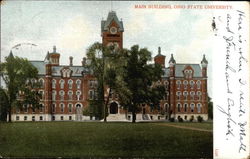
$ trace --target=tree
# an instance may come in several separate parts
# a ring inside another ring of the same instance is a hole
[[[123,96],[129,93],[123,84],[124,84],[123,75],[123,71],[124,62],[125,62],[123,54],[123,50],[113,47],[115,46],[106,47],[104,46],[100,43],[95,43],[88,49],[87,53],[87,57],[89,61],[89,62],[88,66],[91,71],[98,82],[97,91],[97,97],[98,105],[102,105],[103,107],[103,117],[105,122],[106,122],[107,112],[107,106],[109,102],[109,98],[111,94],[112,90],[114,90],[117,92],[123,92]],[[95,107],[93,104],[97,105],[97,103],[95,102],[90,102],[90,106]],[[108,91],[106,95],[105,97],[105,93],[106,89]]]
[[[213,106],[212,97],[211,99],[208,95],[208,117],[209,119],[213,119]]]
[[[1,75],[6,86],[5,90],[1,89],[0,94],[1,103],[1,110],[4,110],[3,114],[8,114],[9,120],[10,123],[11,121],[11,117],[12,109],[13,107],[17,107],[22,109],[22,105],[25,104],[31,104],[33,108],[41,106],[39,104],[39,100],[41,96],[38,92],[37,89],[40,83],[36,82],[38,77],[38,70],[26,59],[20,58],[16,56],[15,58],[12,53],[11,51],[9,55],[9,56],[4,59],[7,61],[0,64],[0,69]]]
[[[124,52],[124,56],[126,57],[126,64],[123,71],[125,85],[128,90],[132,94],[126,96],[126,98],[119,98],[124,106],[128,108],[132,113],[133,119],[132,117],[132,122],[136,122],[136,114],[141,104],[147,104],[154,108],[159,106],[160,101],[163,97],[165,93],[165,88],[161,85],[156,82],[160,80],[163,73],[161,66],[157,64],[148,64],[149,61],[151,61],[151,53],[145,48],[139,49],[139,45],[133,45],[130,50]]]

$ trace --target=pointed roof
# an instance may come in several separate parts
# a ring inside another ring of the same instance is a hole
[[[11,49],[9,56],[7,56],[13,58],[14,57]]]
[[[201,62],[202,63],[208,64],[208,62],[205,56],[205,54],[203,54],[203,58]]]
[[[169,63],[176,63],[175,59],[174,58],[172,53],[171,55],[171,59],[170,57]]]
[[[118,18],[115,11],[110,11],[112,12],[109,12],[107,19],[108,20],[102,20],[101,23],[101,29],[102,33],[104,31],[108,31],[108,27],[114,19],[115,23],[116,22],[119,27],[119,31],[123,32],[124,30],[123,26],[123,22],[118,20]]]
[[[165,57],[165,56],[161,54],[161,47],[158,47],[158,54],[154,57],[160,57],[161,56]]]

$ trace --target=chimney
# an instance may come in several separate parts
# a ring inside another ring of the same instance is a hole
[[[71,56],[69,57],[70,61],[70,66],[73,66],[73,57]]]
[[[56,53],[56,46],[53,46],[53,53]]]
[[[86,64],[86,58],[85,56],[82,60],[82,66],[85,66]]]

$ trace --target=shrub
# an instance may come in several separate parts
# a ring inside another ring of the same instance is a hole
[[[170,122],[174,122],[176,120],[174,118],[170,118],[169,120]]]
[[[183,122],[183,120],[180,116],[178,119],[179,122]]]
[[[203,121],[203,117],[199,116],[197,118],[198,122],[202,122]]]
[[[194,118],[194,116],[190,116],[192,117],[188,120],[191,122],[193,122]]]

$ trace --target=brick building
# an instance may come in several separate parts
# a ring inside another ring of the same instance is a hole
[[[22,110],[17,109],[13,111],[12,120],[15,121],[63,121],[73,120],[77,121],[88,120],[92,118],[83,115],[82,111],[88,107],[89,101],[94,99],[97,82],[85,66],[86,62],[86,58],[82,58],[82,65],[78,66],[73,65],[73,57],[69,57],[69,65],[60,65],[60,53],[58,53],[54,45],[52,52],[48,52],[44,60],[42,61],[30,61],[38,70],[39,78],[39,82],[43,84],[39,90],[42,94],[42,98],[40,102],[42,106],[38,109],[33,110],[29,105],[24,105]],[[186,120],[200,116],[207,120],[208,116],[207,91],[207,65],[208,63],[204,54],[201,64],[177,64],[172,53],[167,68],[165,64],[165,56],[161,54],[161,50],[159,46],[158,53],[154,58],[154,61],[162,66],[164,73],[161,80],[154,84],[164,84],[166,89],[166,93],[164,98],[157,109],[153,109],[149,106],[143,104],[141,110],[137,115],[137,120],[163,120],[172,117],[176,118],[180,117]],[[118,19],[115,12],[111,11],[108,15],[107,19],[101,21],[101,31],[102,43],[107,46],[111,45],[115,45],[116,47],[123,48],[123,34],[124,30],[122,21]],[[110,102],[108,106],[109,115],[106,120],[121,120],[128,121],[132,119],[132,114],[126,110],[119,104],[119,100],[114,93],[110,98]]]

